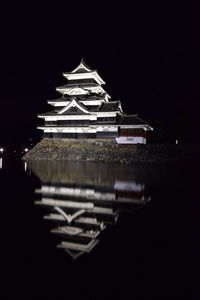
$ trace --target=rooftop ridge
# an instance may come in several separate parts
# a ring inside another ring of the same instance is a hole
[[[89,112],[84,105],[79,102],[76,97],[73,97],[69,104],[67,105],[58,112],[59,115],[66,111],[71,107],[77,106],[75,107],[77,107],[82,111],[85,113],[89,113]]]
[[[92,78],[100,85],[105,84],[104,80],[100,77],[97,71],[97,69],[92,69],[88,66],[87,66],[82,57],[80,64],[73,70],[68,72],[63,72],[63,76],[69,80],[80,80]]]
[[[92,70],[89,66],[87,66],[83,59],[82,57],[80,64],[79,62],[79,64],[75,69],[70,72],[73,73],[79,73],[78,70],[83,69],[88,72],[92,72],[96,70]]]

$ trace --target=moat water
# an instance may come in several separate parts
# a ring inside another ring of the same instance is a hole
[[[40,162],[29,164],[19,159],[4,158],[0,160],[1,198],[1,266],[1,299],[198,299],[199,267],[199,219],[199,165],[194,164],[168,165],[151,165],[125,166],[112,164],[52,162]]]

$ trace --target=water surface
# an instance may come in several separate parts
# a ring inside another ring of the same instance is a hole
[[[0,164],[1,194],[1,247],[2,299],[24,298],[33,299],[197,299],[197,292],[199,257],[199,234],[198,165],[176,165],[166,166],[151,165],[129,166],[89,163],[55,162],[39,162],[28,164],[20,160],[3,158]]]

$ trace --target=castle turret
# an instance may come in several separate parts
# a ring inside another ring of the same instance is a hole
[[[43,137],[54,138],[74,138],[78,139],[85,138],[85,139],[90,138],[94,139],[99,138],[108,138],[115,139],[119,143],[146,143],[146,131],[153,129],[150,126],[136,115],[127,115],[123,112],[120,101],[113,101],[108,93],[102,87],[105,83],[96,70],[91,69],[81,60],[80,64],[73,71],[63,73],[63,76],[68,80],[67,84],[56,88],[59,93],[62,94],[60,98],[51,100],[48,100],[48,104],[52,105],[54,109],[50,112],[38,115],[38,117],[44,119],[44,126],[40,126],[37,128],[43,130]]]

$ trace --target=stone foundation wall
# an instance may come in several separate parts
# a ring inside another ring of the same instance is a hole
[[[185,161],[190,161],[196,156],[198,159],[200,151],[200,145],[196,145],[154,144],[121,145],[116,143],[117,142],[113,139],[52,139],[44,138],[22,158],[25,160],[59,160],[82,161],[94,161],[115,162],[126,163],[149,162],[162,162]]]

